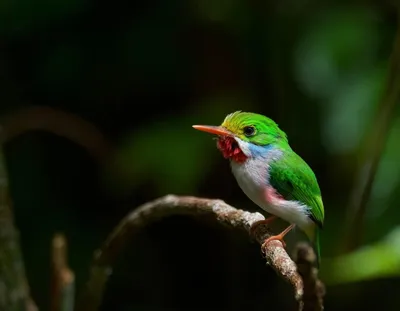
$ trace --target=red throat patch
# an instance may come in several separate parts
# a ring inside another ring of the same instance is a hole
[[[226,136],[222,137],[223,136],[219,137],[217,143],[217,147],[221,152],[226,159],[231,159],[236,162],[240,163],[244,163],[247,159],[247,156],[243,153],[235,139],[232,137]]]

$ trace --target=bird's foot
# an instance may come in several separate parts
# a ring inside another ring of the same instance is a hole
[[[256,228],[260,225],[267,225],[277,218],[276,216],[271,216],[266,219],[254,222],[251,226],[249,231],[251,236],[254,238]]]
[[[280,234],[278,235],[271,236],[266,239],[265,240],[262,245],[262,249],[264,250],[269,242],[276,240],[280,241],[282,244],[284,248],[286,248],[286,244],[283,239],[284,237]]]
[[[277,240],[281,242],[284,248],[286,248],[286,244],[283,239],[284,239],[285,235],[295,227],[295,224],[292,224],[288,227],[282,232],[280,234],[268,237],[263,243],[261,247],[262,251],[265,252],[265,249],[268,243],[274,240]]]

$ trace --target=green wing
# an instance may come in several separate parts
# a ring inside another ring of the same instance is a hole
[[[309,217],[321,228],[323,227],[324,217],[324,209],[319,186],[314,173],[305,161],[293,151],[288,151],[278,160],[271,163],[269,171],[270,175],[270,183],[283,198],[287,200],[294,200],[300,202],[311,208]]]

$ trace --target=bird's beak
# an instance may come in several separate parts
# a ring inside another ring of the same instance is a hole
[[[224,136],[232,136],[232,133],[220,126],[215,126],[197,125],[193,125],[193,128],[198,130],[206,132],[217,135]]]

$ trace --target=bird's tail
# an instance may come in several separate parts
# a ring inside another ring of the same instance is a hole
[[[317,259],[317,265],[319,268],[321,259],[320,248],[320,232],[319,228],[316,228],[315,232],[314,241],[314,248],[316,253]]]
[[[320,265],[321,258],[320,249],[320,228],[314,225],[307,228],[306,233],[312,246],[316,256],[316,262],[318,268]]]

